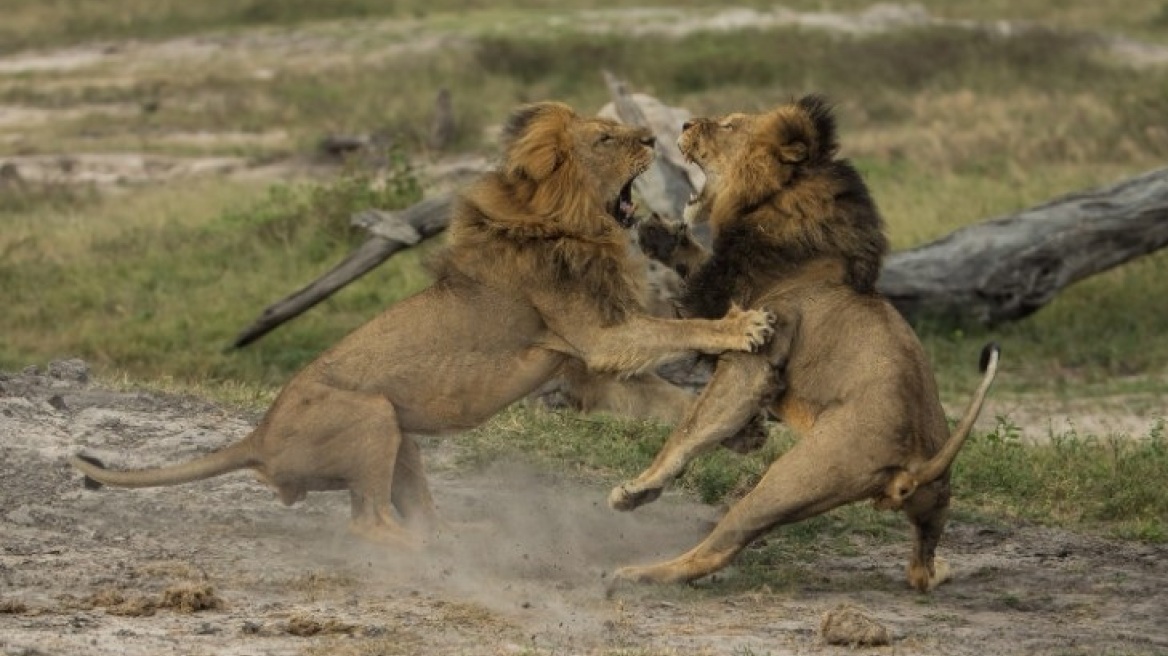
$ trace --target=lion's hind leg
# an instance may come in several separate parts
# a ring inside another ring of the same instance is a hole
[[[349,489],[351,496],[352,515],[350,529],[356,535],[378,543],[396,546],[413,546],[418,542],[395,519],[390,495],[402,439],[394,406],[385,397],[346,390],[319,383],[303,383],[286,394],[275,412],[270,412],[259,449],[268,453],[260,472],[283,492],[301,496],[308,491]]]
[[[432,504],[427,487],[423,496],[418,487],[417,476],[421,476],[420,456],[413,462],[417,447],[412,441],[406,446],[393,405],[381,397],[362,397],[361,409],[355,409],[354,422],[337,439],[352,446],[347,482],[350,490],[352,513],[350,531],[363,539],[393,547],[418,548],[420,540],[397,521],[391,493],[396,488],[402,498],[403,516],[430,511],[418,505]],[[395,485],[395,473],[403,474],[407,479]],[[399,459],[404,453],[408,462],[399,463]]]
[[[392,481],[392,503],[409,528],[422,533],[430,533],[440,528],[442,524],[437,515],[434,503],[425,474],[420,448],[415,440],[408,435],[402,434]]]
[[[845,504],[868,498],[880,482],[872,474],[869,459],[848,449],[839,418],[822,417],[812,432],[774,462],[754,489],[730,508],[708,537],[688,552],[670,561],[650,566],[622,568],[616,572],[615,579],[642,582],[665,583],[691,581],[721,569],[755,538],[775,527],[804,520]]]
[[[906,573],[909,585],[923,593],[929,592],[949,578],[949,566],[943,559],[936,557],[936,548],[947,524],[950,490],[948,481],[946,477],[917,489],[904,505],[904,509],[913,527],[913,549]]]

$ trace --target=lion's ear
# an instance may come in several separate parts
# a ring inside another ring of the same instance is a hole
[[[800,163],[807,159],[808,153],[808,148],[807,144],[799,140],[795,140],[783,144],[779,146],[778,151],[780,161],[786,164],[795,164]]]
[[[509,176],[523,176],[536,181],[545,179],[555,170],[566,156],[568,147],[567,136],[568,123],[574,116],[572,110],[561,103],[546,102],[521,107],[512,114],[504,128],[502,138],[506,156],[505,170]]]

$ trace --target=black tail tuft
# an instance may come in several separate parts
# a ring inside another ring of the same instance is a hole
[[[103,484],[96,480],[86,475],[83,480],[83,485],[85,489],[92,490],[102,489]],[[88,455],[78,454],[76,457],[95,466],[105,469],[105,465],[98,458]]]
[[[980,372],[985,373],[989,365],[991,357],[997,354],[1000,359],[1000,345],[995,342],[989,342],[984,346],[979,359],[979,368]]]

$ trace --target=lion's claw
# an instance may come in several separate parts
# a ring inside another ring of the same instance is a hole
[[[635,490],[631,483],[624,483],[614,488],[610,493],[608,500],[609,505],[612,509],[620,511],[630,511],[642,505],[656,500],[662,493],[662,488],[651,488]]]
[[[766,345],[774,334],[775,315],[768,310],[750,310],[742,312],[747,316],[748,325],[747,330],[747,337],[750,352],[758,352]]]

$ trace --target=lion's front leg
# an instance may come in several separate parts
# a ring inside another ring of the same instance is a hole
[[[607,412],[626,417],[641,419],[650,419],[670,424],[678,423],[696,398],[695,394],[668,382],[652,372],[628,376],[595,373],[587,370],[580,360],[568,360],[562,373],[565,386],[563,391],[575,408],[583,412]]]
[[[616,373],[641,373],[666,362],[693,352],[716,354],[734,351],[752,352],[763,348],[773,334],[774,316],[767,310],[744,310],[733,306],[722,319],[662,319],[645,316],[636,316],[615,327],[593,331],[575,331],[576,335],[569,334],[564,340],[576,346],[577,354],[591,370]]]
[[[874,480],[870,467],[872,454],[854,452],[850,437],[855,427],[852,419],[845,412],[816,424],[814,433],[799,441],[770,466],[758,484],[745,496],[734,504],[705,539],[687,552],[673,559],[653,565],[620,568],[613,580],[652,583],[671,583],[689,581],[705,576],[725,566],[750,542],[772,528],[804,520],[835,508],[870,496]]]
[[[628,511],[656,499],[666,485],[679,475],[694,458],[736,434],[757,414],[764,399],[770,394],[774,381],[771,362],[767,355],[727,354],[720,359],[713,377],[681,423],[674,430],[648,469],[635,479],[617,486],[609,495],[609,505],[616,510]]]

